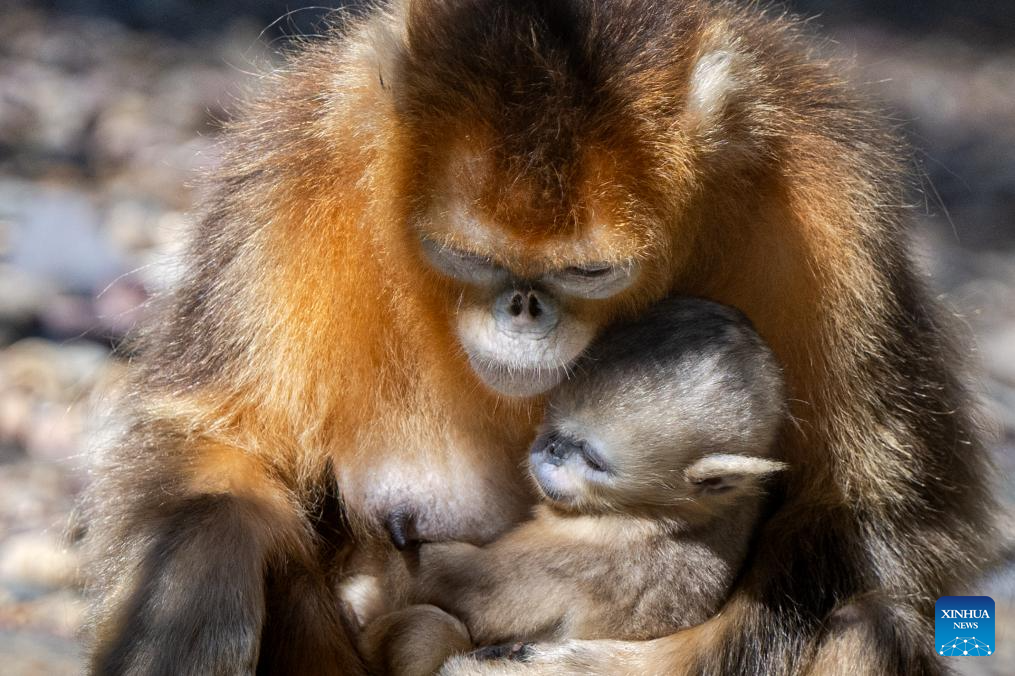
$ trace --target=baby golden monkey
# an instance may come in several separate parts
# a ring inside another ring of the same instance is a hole
[[[740,312],[703,299],[664,300],[636,321],[610,328],[576,364],[574,374],[552,392],[542,430],[530,453],[530,473],[544,500],[532,519],[482,548],[466,543],[422,544],[409,597],[420,605],[394,611],[367,624],[360,646],[371,665],[381,673],[428,674],[447,657],[470,646],[514,641],[571,638],[650,639],[701,623],[716,613],[741,565],[758,515],[765,480],[785,466],[770,457],[785,412],[781,374],[772,354]],[[364,580],[350,581],[348,599],[361,622],[382,603],[364,597]]]

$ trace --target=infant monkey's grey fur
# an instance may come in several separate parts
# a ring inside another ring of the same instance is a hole
[[[587,351],[572,377],[552,392],[545,422],[530,454],[530,473],[545,498],[532,519],[482,548],[462,543],[422,544],[409,606],[372,620],[360,597],[351,599],[360,621],[367,621],[361,645],[370,663],[386,673],[431,673],[450,655],[476,645],[561,638],[649,639],[705,621],[719,609],[743,560],[759,511],[764,480],[785,466],[772,456],[777,432],[786,416],[782,375],[771,352],[739,311],[703,299],[671,298],[632,323],[611,328]]]

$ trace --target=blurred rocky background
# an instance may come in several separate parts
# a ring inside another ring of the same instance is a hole
[[[72,529],[68,528],[75,497],[85,481],[89,442],[98,423],[90,402],[111,398],[128,354],[119,341],[144,312],[145,299],[173,281],[172,255],[184,237],[201,167],[215,166],[215,137],[235,98],[289,36],[318,33],[326,10],[297,1],[100,0],[0,0],[0,672],[8,675],[81,673],[75,634],[84,616]],[[952,0],[797,0],[786,7],[811,17],[832,40],[827,51],[857,60],[855,76],[887,104],[897,127],[911,140],[916,225],[912,247],[932,287],[954,308],[968,332],[968,351],[977,365],[975,388],[982,398],[1005,505],[1015,506],[1015,2],[1002,0],[959,3]],[[1015,573],[1009,565],[972,584],[975,593],[992,594],[999,604],[997,655],[956,661],[970,674],[1015,674]]]

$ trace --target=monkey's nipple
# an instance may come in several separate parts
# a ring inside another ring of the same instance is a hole
[[[408,508],[397,508],[389,514],[385,522],[391,542],[399,552],[418,548],[422,542],[417,529],[415,515]]]

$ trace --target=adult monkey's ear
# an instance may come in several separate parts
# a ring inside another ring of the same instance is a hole
[[[715,123],[721,115],[725,106],[734,101],[743,87],[742,63],[745,59],[734,48],[727,46],[720,46],[700,54],[691,72],[688,91],[687,111],[692,121],[697,127]]]
[[[688,467],[684,473],[686,481],[704,493],[723,493],[740,489],[752,489],[758,487],[764,481],[788,468],[786,463],[765,457],[728,454],[710,454],[701,458]]]
[[[689,141],[697,147],[701,153],[721,160],[742,159],[752,161],[763,155],[764,135],[755,132],[771,128],[771,106],[761,103],[766,89],[763,76],[754,57],[741,41],[728,38],[730,33],[721,20],[717,24],[706,30],[688,75],[687,92],[681,126]]]

